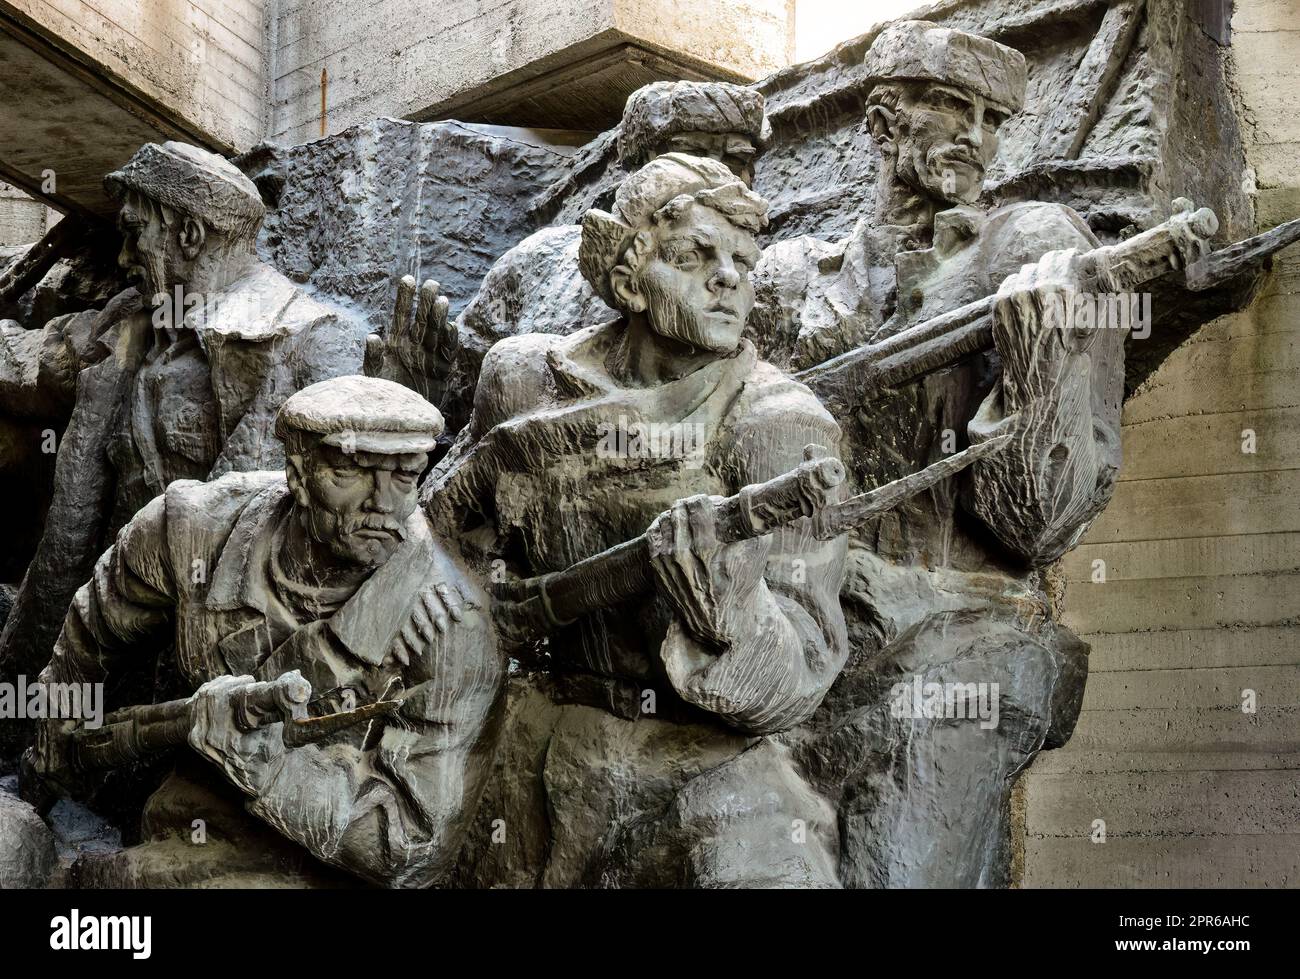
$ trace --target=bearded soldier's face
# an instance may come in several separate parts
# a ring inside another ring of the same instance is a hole
[[[760,255],[752,234],[731,223],[724,215],[707,206],[693,202],[673,220],[654,228],[655,247],[636,277],[636,289],[644,298],[650,325],[656,334],[678,341],[693,350],[725,354],[733,352],[739,344],[746,320],[754,304],[754,288],[749,277]]]
[[[893,138],[896,155],[896,173],[904,181],[932,198],[954,205],[974,202],[982,192],[986,171],[997,151],[999,129],[1007,115],[979,95],[937,82],[907,86],[897,111]]]
[[[427,462],[425,453],[391,454],[361,452],[349,453],[330,445],[319,444],[305,461],[303,477],[308,496],[307,519],[310,536],[345,562],[362,567],[377,567],[387,561],[400,545],[406,534],[405,524],[417,505],[417,482]]]

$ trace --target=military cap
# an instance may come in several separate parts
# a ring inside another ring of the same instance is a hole
[[[656,145],[668,137],[687,132],[718,134],[737,133],[749,136],[759,148],[766,139],[765,97],[753,88],[722,82],[677,81],[652,83],[635,91],[626,102],[618,144],[619,159],[630,167],[640,166],[650,158]]]
[[[170,141],[163,144],[145,143],[125,165],[104,177],[105,188],[114,199],[120,200],[130,188],[158,202],[202,219],[215,229],[231,235],[246,236],[256,233],[265,215],[265,207],[254,183],[229,161],[218,155],[188,144]]]
[[[894,80],[922,80],[938,82],[979,94],[1010,114],[1016,112],[1023,106],[1027,78],[1025,58],[1019,51],[985,37],[939,26],[925,21],[911,20],[890,25],[876,37],[865,57],[865,83],[869,89],[878,83]]]
[[[276,419],[276,436],[283,441],[291,431],[316,435],[325,443],[353,451],[400,454],[431,451],[444,427],[443,419],[437,408],[411,389],[391,381],[359,375],[349,375],[318,382],[292,394],[281,407]]]

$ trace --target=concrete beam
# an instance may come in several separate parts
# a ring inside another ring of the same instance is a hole
[[[685,0],[607,0],[601,4],[567,0],[445,0],[434,9],[404,0],[369,0],[365,4],[322,0],[289,0],[281,8],[272,33],[274,71],[271,137],[281,142],[302,142],[384,114],[422,121],[454,118],[469,122],[558,129],[603,130],[617,123],[626,97],[639,86],[662,79],[710,79],[750,81],[784,66],[793,55],[793,0],[717,0],[707,5]]]

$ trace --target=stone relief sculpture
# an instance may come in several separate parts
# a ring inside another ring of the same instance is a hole
[[[401,385],[350,375],[315,384],[291,396],[280,409],[275,429],[287,459],[284,472],[229,473],[208,483],[178,479],[131,520],[76,596],[42,682],[120,681],[131,674],[154,675],[160,650],[169,661],[179,701],[124,709],[95,731],[71,721],[46,721],[28,758],[32,773],[66,791],[83,791],[99,771],[162,747],[188,744],[145,808],[145,842],[109,856],[83,859],[75,870],[84,886],[338,884],[326,863],[379,885],[410,886],[433,884],[453,860],[490,760],[493,713],[504,673],[484,595],[453,550],[434,537],[417,503],[417,482],[443,423],[436,409]],[[202,814],[209,845],[192,846],[194,814]]]
[[[1062,203],[1001,199],[988,186],[1002,135],[1025,123],[1026,56],[1006,43],[931,22],[904,21],[882,29],[859,62],[862,142],[878,149],[873,203],[841,241],[798,234],[758,248],[770,205],[752,186],[769,127],[759,90],[720,83],[657,83],[631,96],[617,140],[617,165],[571,200],[595,199],[580,223],[544,228],[502,255],[458,318],[436,282],[401,279],[391,326],[361,344],[363,334],[255,257],[264,209],[256,187],[224,160],[182,144],[147,146],[108,182],[122,198],[123,259],[142,287],[34,332],[3,326],[0,408],[18,417],[69,417],[46,534],[0,643],[5,674],[46,667],[45,682],[110,682],[128,696],[101,731],[49,720],[27,758],[23,792],[37,801],[91,793],[115,767],[162,783],[146,806],[141,844],[76,864],[80,886],[334,884],[494,886],[1005,886],[1010,791],[1037,753],[1069,738],[1087,677],[1087,646],[1058,623],[1050,570],[1108,503],[1118,468],[1127,336],[1152,324],[1128,298],[1173,269],[1205,289],[1296,237],[1282,229],[1206,258],[1215,215],[1176,201],[1169,219],[1104,245],[1085,216]],[[293,186],[289,154],[267,151],[266,186]],[[386,258],[351,281],[336,269],[332,281],[370,290],[389,273]],[[191,846],[196,813],[212,842]],[[797,70],[779,83],[801,97]]]
[[[482,358],[494,342],[525,333],[568,333],[612,319],[611,311],[578,272],[579,225],[564,224],[540,229],[506,252],[485,276],[477,295],[471,299],[456,323],[459,351],[454,367],[433,361],[433,375],[444,382],[428,396],[450,396],[444,407],[452,424],[459,428],[467,417]],[[753,166],[764,145],[763,96],[752,89],[726,82],[657,82],[636,91],[628,100],[616,146],[620,167],[629,172],[669,151],[719,160],[747,185],[752,182]],[[413,284],[408,282],[406,299],[399,297],[398,318],[409,314]]]
[[[883,157],[877,207],[846,240],[831,246],[808,238],[776,243],[764,255],[754,333],[776,348],[826,402],[844,427],[846,460],[857,480],[872,486],[964,446],[1011,434],[1009,447],[852,537],[843,600],[857,657],[800,753],[840,808],[843,880],[853,886],[1004,885],[1009,790],[1038,750],[1064,743],[1074,723],[1086,673],[1086,646],[1055,622],[1040,572],[1073,546],[1109,499],[1119,466],[1124,344],[1131,321],[1085,322],[1074,315],[1094,293],[1136,289],[1141,279],[1117,287],[1097,274],[1103,251],[1085,222],[1065,205],[1029,202],[986,210],[977,205],[1002,123],[1023,104],[1026,65],[1020,52],[981,37],[919,21],[895,23],[876,38],[865,59],[866,121]],[[991,332],[991,349],[913,350],[912,383],[893,386],[836,356],[867,341],[881,343],[994,294],[997,299],[968,333]],[[998,725],[899,716],[896,683],[972,684],[1000,699]],[[1160,233],[1157,255],[1177,266],[1200,258],[1205,246],[1186,220],[1173,221]]]
[[[20,417],[35,413],[68,419],[58,450],[54,495],[43,536],[0,638],[0,668],[6,676],[37,673],[47,660],[74,591],[89,577],[96,556],[122,525],[171,482],[276,467],[284,458],[272,431],[276,410],[290,393],[323,378],[354,372],[361,367],[361,334],[256,256],[255,242],[265,209],[254,185],[225,159],[183,143],[146,144],[124,167],[106,178],[106,185],[123,204],[118,220],[124,241],[119,261],[139,284],[111,300],[103,310],[61,317],[36,332],[5,328],[0,371],[0,409]]]
[[[594,706],[608,738],[642,742],[622,762],[626,806],[648,815],[675,793],[677,803],[667,822],[627,826],[612,838],[554,839],[554,856],[540,877],[549,883],[827,884],[834,878],[833,858],[815,843],[795,846],[779,828],[790,808],[806,813],[819,831],[831,830],[831,815],[807,791],[779,742],[755,737],[787,728],[811,716],[834,679],[847,651],[838,599],[844,541],[818,541],[800,524],[743,543],[718,544],[709,500],[797,468],[808,444],[834,447],[840,435],[828,414],[809,392],[760,360],[741,332],[753,299],[748,275],[759,256],[753,237],[764,217],[765,203],[716,161],[672,153],[657,158],[621,184],[611,212],[591,211],[584,220],[580,252],[582,275],[621,319],[567,335],[529,334],[499,342],[485,359],[471,421],[423,491],[440,522],[495,537],[488,551],[526,576],[559,570],[646,532],[656,593],[582,617],[550,637],[549,660],[576,730],[590,722]],[[552,746],[549,764],[599,778],[599,742],[579,737]],[[661,741],[690,756],[666,786]],[[654,423],[663,439],[656,448],[632,446],[631,429]],[[536,814],[510,812],[502,817],[515,826],[532,821]],[[580,817],[607,826],[613,808]],[[754,862],[749,846],[762,846],[769,859]],[[521,613],[499,602],[504,623]]]

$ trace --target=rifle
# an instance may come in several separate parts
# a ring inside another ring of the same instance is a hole
[[[909,475],[838,503],[832,497],[846,475],[842,462],[826,456],[824,447],[811,445],[804,448],[805,461],[791,471],[765,483],[746,486],[735,495],[714,501],[717,540],[722,544],[736,543],[767,534],[807,516],[811,519],[811,534],[816,540],[831,540],[1001,449],[1011,440],[1011,435],[1002,435],[971,447]],[[570,624],[583,615],[621,603],[655,588],[648,542],[644,534],[585,559],[561,571],[492,584],[493,597],[518,604],[516,625],[542,634]]]
[[[1206,208],[1193,211],[1189,200],[1174,200],[1175,212],[1167,221],[1117,244],[1097,248],[1083,255],[1084,275],[1094,280],[1100,293],[1127,292],[1181,267],[1182,261],[1177,241],[1191,241],[1206,253],[1186,267],[1186,288],[1197,292],[1212,288],[1260,264],[1281,248],[1300,240],[1300,218],[1211,253],[1207,241],[1219,228],[1214,212]],[[972,354],[993,349],[992,318],[997,296],[989,296],[919,323],[881,341],[865,344],[793,375],[826,401],[866,402],[874,392],[897,385],[951,365]]]
[[[72,733],[73,766],[84,771],[102,770],[133,762],[188,743],[188,736],[194,722],[192,697],[163,703],[128,707],[109,713],[101,727],[95,729],[79,728]],[[284,722],[283,736],[285,745],[290,748],[310,743],[371,718],[391,714],[401,703],[396,700],[381,701],[352,710],[312,718],[307,716],[307,706],[311,693],[311,686],[296,669],[270,681],[255,682],[240,689],[235,697],[236,723],[245,732],[277,722]]]

